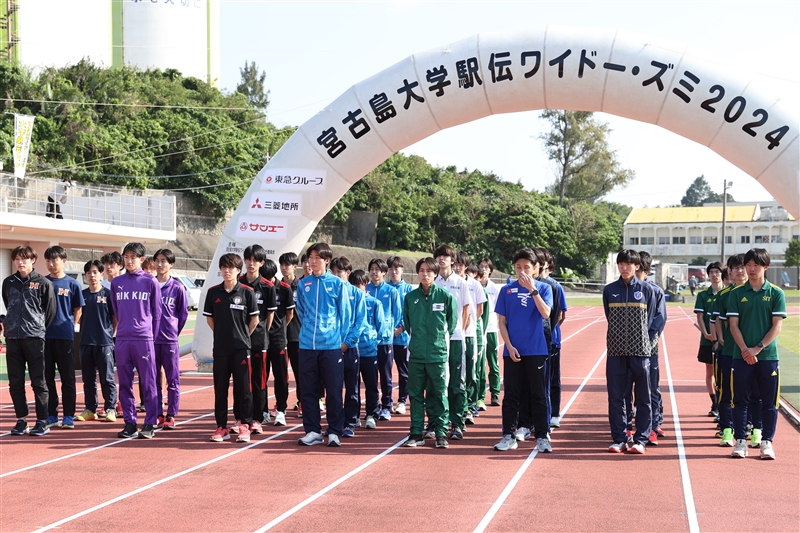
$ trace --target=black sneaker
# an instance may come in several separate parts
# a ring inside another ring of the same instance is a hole
[[[403,446],[408,447],[412,447],[423,446],[425,444],[423,435],[419,434],[414,435],[410,435],[404,443]]]
[[[22,419],[19,419],[14,427],[10,432],[13,435],[22,435],[26,434],[30,432],[30,428],[26,420]]]
[[[438,448],[448,448],[449,444],[444,435],[436,437],[436,442],[435,447]]]
[[[125,423],[124,429],[118,433],[118,438],[137,438],[138,434],[137,427],[135,423]]]
[[[149,439],[153,438],[155,435],[154,425],[150,424],[144,424],[142,428],[138,433],[138,438],[142,438]]]
[[[450,439],[453,440],[462,440],[463,438],[463,431],[459,428],[453,428],[450,433]],[[438,437],[437,439],[437,444],[438,442]]]
[[[44,421],[38,420],[33,429],[30,430],[29,434],[32,436],[42,436],[50,432],[50,428],[46,424]]]
[[[499,396],[493,395],[492,394],[490,406],[500,406],[501,404],[499,398]]]

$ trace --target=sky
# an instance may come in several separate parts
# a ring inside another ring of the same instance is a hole
[[[350,87],[413,54],[479,34],[543,27],[547,25],[618,28],[692,45],[718,58],[720,62],[745,68],[781,80],[800,81],[798,54],[800,50],[800,2],[738,2],[680,1],[585,2],[465,1],[455,2],[305,1],[221,0],[221,88],[233,91],[239,80],[239,67],[252,60],[266,73],[266,84],[270,91],[269,120],[277,126],[300,126]],[[769,201],[773,197],[755,180],[707,148],[661,128],[599,112],[595,117],[611,126],[610,145],[622,165],[635,171],[637,177],[627,188],[615,190],[603,199],[637,207],[675,206],[696,177],[703,174],[713,189],[721,193],[724,179],[733,182],[730,192],[736,200]],[[545,155],[539,136],[548,130],[537,111],[492,116],[442,131],[401,151],[422,156],[433,165],[491,172],[508,181],[521,182],[526,189],[541,191],[555,179],[554,168]]]

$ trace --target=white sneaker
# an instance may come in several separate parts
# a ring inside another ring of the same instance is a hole
[[[323,438],[321,434],[317,432],[312,432],[307,433],[304,437],[298,439],[298,444],[308,446],[323,444]]]
[[[524,441],[530,438],[531,434],[531,432],[529,428],[528,428],[521,427],[516,430],[515,437],[517,441]]]
[[[328,441],[327,446],[332,447],[337,447],[341,446],[340,440],[337,434],[329,434],[328,437]]]
[[[366,429],[376,429],[376,424],[375,420],[373,416],[368,416],[365,425]]]
[[[494,449],[498,451],[506,451],[510,450],[517,449],[518,446],[516,438],[512,434],[508,434],[503,436],[502,440],[494,446]]]
[[[611,453],[621,453],[626,449],[626,445],[623,441],[618,443],[614,443],[608,447],[608,451]]]
[[[406,413],[406,407],[405,403],[399,403],[395,405],[394,411],[395,413],[401,415],[405,415]]]
[[[737,439],[734,449],[731,454],[732,457],[739,458],[744,458],[748,455],[747,448],[747,443],[746,439]]]
[[[548,453],[552,452],[552,448],[550,443],[547,438],[537,438],[537,448],[538,452],[543,453]]]
[[[286,426],[286,422],[285,413],[280,411],[277,411],[275,415],[275,419],[274,424],[276,426]]]
[[[771,441],[766,440],[762,440],[760,447],[760,459],[768,459],[773,460],[776,458],[773,446]]]

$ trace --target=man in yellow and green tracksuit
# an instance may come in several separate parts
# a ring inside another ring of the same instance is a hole
[[[410,336],[408,370],[408,383],[411,412],[410,435],[404,446],[412,447],[424,445],[423,430],[426,408],[428,413],[429,425],[435,428],[437,449],[449,447],[446,438],[449,416],[449,404],[447,395],[448,377],[448,352],[449,338],[456,329],[458,313],[455,299],[448,291],[437,286],[434,281],[439,270],[438,263],[432,258],[423,258],[417,263],[416,268],[420,283],[419,287],[406,295],[404,302],[404,325]]]

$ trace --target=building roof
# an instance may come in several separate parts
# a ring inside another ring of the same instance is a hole
[[[625,224],[663,224],[686,223],[722,223],[722,206],[701,207],[640,208],[634,208],[626,220]],[[757,219],[757,204],[747,206],[728,206],[726,210],[726,222],[750,222]]]

